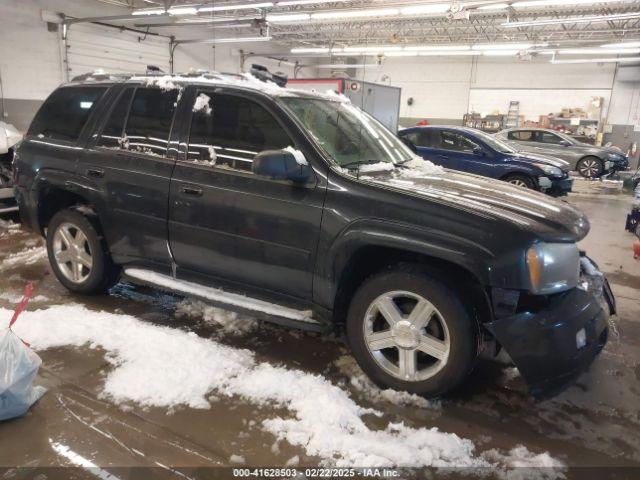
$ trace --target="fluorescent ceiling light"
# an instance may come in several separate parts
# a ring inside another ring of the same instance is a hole
[[[619,58],[613,57],[611,58],[583,59],[576,59],[564,60],[552,59],[550,63],[557,64],[568,64],[591,63],[619,63],[636,62],[640,62],[640,57],[623,57]]]
[[[520,8],[551,7],[556,7],[580,5],[584,5],[608,3],[624,3],[624,0],[526,0],[522,1],[518,1],[511,4],[514,8]]]
[[[136,10],[132,12],[132,15],[161,15],[166,13],[167,12],[163,9],[144,9],[140,10]]]
[[[505,43],[503,44],[477,44],[472,46],[472,50],[490,51],[509,50],[525,50],[532,47],[532,44],[524,43]]]
[[[341,10],[321,12],[311,14],[311,18],[315,20],[328,19],[353,18],[364,17],[389,16],[398,15],[400,10],[393,8],[387,8],[385,9],[377,9],[355,10]]]
[[[475,56],[484,54],[480,51],[466,50],[468,51],[435,51],[419,52],[419,56]]]
[[[558,51],[559,54],[587,54],[585,55],[595,54],[599,55],[604,54],[613,54],[617,53],[624,54],[636,54],[640,53],[640,48],[630,49],[621,49],[623,48],[614,49],[612,48],[605,51],[599,48],[592,49],[586,48],[576,48],[572,49],[563,49]]]
[[[327,53],[331,50],[330,49],[326,47],[302,47],[298,48],[293,48],[289,51],[292,53]]]
[[[289,14],[269,14],[265,17],[267,21],[276,22],[290,22],[307,21],[311,18],[310,14],[306,13],[293,13]]]
[[[574,17],[562,19],[550,19],[515,22],[508,22],[500,24],[504,27],[509,28],[513,28],[531,26],[540,26],[556,24],[574,24],[579,23],[602,22],[617,20],[623,20],[627,19],[640,18],[640,12],[630,12],[632,13],[605,15],[578,17]]]
[[[400,9],[400,13],[403,15],[428,14],[429,13],[444,13],[450,11],[450,4],[440,3],[442,4],[427,4],[404,7]]]
[[[640,47],[640,41],[635,41],[631,42],[625,42],[606,44],[601,45],[601,48],[635,48]]]
[[[409,51],[388,51],[390,52],[385,52],[385,55],[389,57],[415,57],[419,55],[419,52]]]
[[[284,1],[275,2],[276,6],[289,6],[308,5],[315,4],[336,3],[340,3],[345,2],[350,0],[288,0]]]
[[[507,3],[494,3],[496,4],[491,4],[478,7],[477,6],[477,10],[498,10],[507,9],[510,5]]]
[[[197,8],[193,7],[172,7],[167,11],[171,15],[193,15],[197,14],[198,10]]]
[[[228,11],[239,10],[252,9],[274,7],[274,2],[260,2],[262,3],[245,4],[225,5],[202,7],[197,10],[200,12]]]
[[[240,37],[220,38],[210,39],[200,42],[201,43],[219,44],[228,43],[240,43],[263,42],[269,41],[273,38],[269,36],[260,36],[258,37]]]
[[[370,52],[391,51],[398,51],[402,50],[402,46],[354,46],[352,47],[347,47],[343,48],[343,52]]]
[[[510,56],[515,55],[521,51],[522,50],[486,50],[481,53],[485,56]]]
[[[426,45],[422,46],[409,46],[405,47],[405,50],[412,51],[436,51],[443,50],[447,51],[460,50],[469,50],[472,48],[468,45]]]

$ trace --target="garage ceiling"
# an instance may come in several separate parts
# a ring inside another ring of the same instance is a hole
[[[212,39],[267,36],[289,49],[294,48],[300,54],[325,56],[342,48],[374,46],[431,46],[470,45],[486,43],[515,43],[528,46],[519,50],[526,54],[541,53],[540,49],[592,45],[597,48],[602,43],[640,40],[640,1],[538,0],[507,0],[444,2],[439,1],[381,0],[342,1],[316,0],[246,0],[195,3],[183,0],[95,0],[105,3],[121,5],[130,9],[133,17],[122,21],[140,28],[152,27],[160,31],[166,27],[195,26],[208,28]],[[192,29],[184,28],[183,38],[193,37]]]

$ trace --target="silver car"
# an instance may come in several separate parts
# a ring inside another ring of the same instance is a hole
[[[619,149],[615,147],[598,147],[581,142],[570,136],[550,129],[532,128],[513,128],[500,131],[496,136],[510,143],[520,150],[551,155],[568,161],[572,170],[576,170],[585,178],[596,178],[606,174],[628,169],[629,162],[627,156]]]

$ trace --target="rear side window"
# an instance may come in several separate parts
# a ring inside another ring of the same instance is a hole
[[[134,92],[134,88],[127,88],[120,96],[113,109],[97,143],[97,146],[112,148],[122,148],[124,141],[124,131],[126,119]]]
[[[64,87],[57,90],[48,97],[38,112],[29,129],[28,134],[51,139],[75,142],[79,137],[91,113],[108,87]]]
[[[512,132],[508,132],[508,139],[514,140],[525,141],[535,141],[534,138],[534,132],[532,131],[510,131]]]
[[[240,170],[251,171],[253,159],[257,153],[265,150],[282,149],[294,144],[287,133],[267,110],[256,102],[238,96],[201,92],[197,97],[194,107],[189,139],[188,160],[208,163]]]
[[[178,94],[177,90],[166,91],[156,88],[128,88],[122,92],[111,113],[97,142],[97,146],[120,149],[140,153],[158,156],[165,156]]]
[[[177,102],[178,90],[163,91],[157,88],[138,88],[134,96],[125,128],[123,143],[123,148],[131,151],[156,155],[165,156],[174,113]]]

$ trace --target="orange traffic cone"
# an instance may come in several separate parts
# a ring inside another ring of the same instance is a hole
[[[640,257],[640,241],[635,241],[633,245],[634,257],[634,259],[639,259]]]

